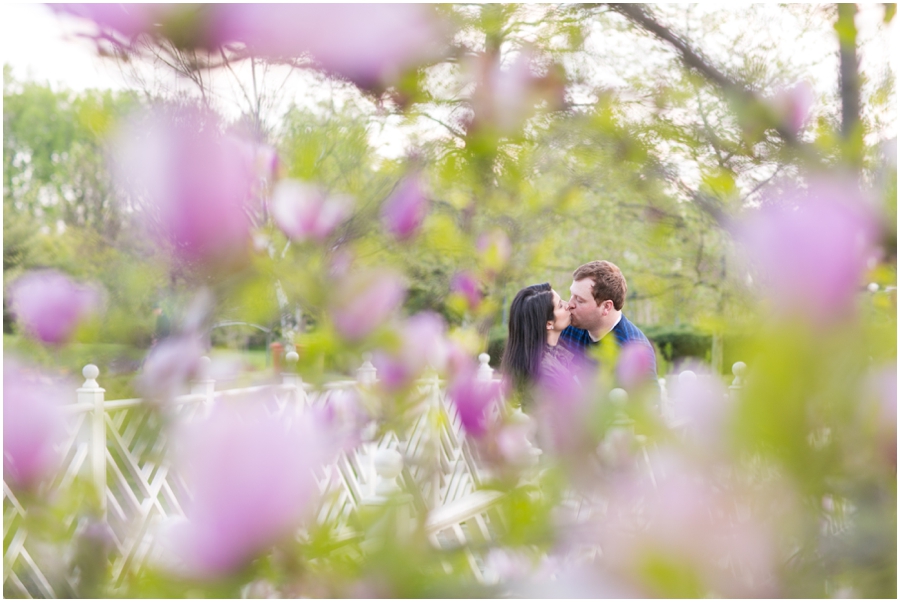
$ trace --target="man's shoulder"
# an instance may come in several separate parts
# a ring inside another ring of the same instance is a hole
[[[617,340],[623,344],[630,341],[641,341],[649,344],[649,340],[643,332],[638,327],[628,320],[626,316],[622,314],[620,321],[613,329],[615,332]]]
[[[591,340],[588,331],[580,328],[569,325],[561,333],[560,338],[563,340],[584,342]]]
[[[561,331],[560,341],[566,349],[575,352],[583,351],[591,341],[587,331],[570,325]]]

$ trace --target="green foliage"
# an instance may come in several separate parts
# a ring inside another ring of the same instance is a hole
[[[697,330],[687,325],[667,326],[658,325],[644,328],[642,330],[656,347],[667,362],[673,363],[688,358],[709,362],[710,358],[712,342],[712,335]]]
[[[153,306],[162,302],[178,332],[198,291],[207,289],[216,300],[203,325],[229,320],[263,325],[297,348],[302,380],[316,386],[353,374],[363,352],[400,349],[395,322],[380,324],[364,338],[344,340],[329,313],[340,299],[341,263],[352,260],[354,274],[387,267],[405,276],[409,285],[402,315],[432,310],[446,318],[452,339],[472,355],[487,350],[495,368],[502,357],[509,301],[522,286],[547,281],[565,298],[574,268],[593,259],[609,259],[621,267],[630,287],[625,311],[657,347],[660,376],[681,359],[721,360],[724,373],[739,359],[749,366],[745,387],[731,391],[725,409],[734,411],[714,443],[690,440],[662,425],[657,401],[637,390],[624,407],[607,398],[620,348],[608,336],[595,352],[601,367],[584,414],[568,426],[576,453],[549,451],[540,471],[519,482],[499,470],[489,485],[503,494],[497,506],[506,521],[492,521],[493,543],[474,537],[467,547],[438,550],[425,538],[422,509],[416,521],[404,521],[401,500],[361,507],[352,517],[352,537],[327,523],[285,538],[239,570],[210,583],[181,580],[152,567],[126,577],[121,590],[109,589],[110,576],[74,542],[75,562],[83,578],[73,596],[238,597],[262,579],[288,597],[482,597],[506,592],[478,585],[467,576],[472,556],[501,546],[538,559],[571,543],[557,528],[563,496],[582,487],[616,487],[624,465],[650,464],[649,453],[673,447],[702,462],[725,496],[744,486],[762,492],[753,502],[767,509],[769,487],[790,500],[767,514],[778,538],[773,557],[783,595],[823,598],[846,586],[853,595],[891,597],[896,595],[896,449],[887,449],[883,401],[867,380],[873,367],[896,365],[896,287],[896,216],[896,169],[877,137],[893,130],[894,73],[861,90],[865,109],[850,136],[841,132],[834,99],[819,99],[808,124],[792,135],[770,100],[785,85],[813,73],[797,54],[784,50],[761,5],[730,13],[696,7],[646,7],[663,22],[691,24],[683,43],[709,45],[710,64],[687,66],[608,5],[441,5],[437,10],[460,27],[453,52],[437,65],[406,72],[394,89],[358,91],[336,82],[328,99],[290,106],[270,130],[281,161],[279,176],[298,179],[354,199],[353,215],[322,243],[290,241],[262,211],[250,260],[233,271],[204,271],[202,266],[172,265],[139,234],[144,214],[118,200],[106,167],[107,137],[123,114],[139,104],[136,95],[91,91],[76,94],[14,79],[4,67],[4,284],[34,267],[52,267],[105,286],[108,302],[102,317],[81,326],[72,345],[51,350],[15,334],[4,334],[5,351],[77,380],[85,363],[98,364],[107,399],[133,397],[132,380],[154,332]],[[852,168],[879,193],[886,255],[866,277],[882,285],[877,293],[859,299],[860,316],[817,329],[780,322],[748,292],[746,267],[734,260],[729,227],[790,181]],[[568,83],[565,105],[543,100],[534,115],[508,129],[473,119],[472,84],[462,79],[472,54],[499,70],[527,47],[538,57],[535,67]],[[679,598],[720,595],[690,555],[652,547],[642,550],[629,578],[648,595]],[[421,169],[430,202],[428,217],[414,237],[396,241],[383,227],[380,210],[404,176]],[[62,546],[73,537],[73,518],[94,510],[96,495],[80,476],[47,521],[42,500],[27,499],[33,528]],[[394,394],[364,388],[361,403],[378,420],[377,433],[407,432],[410,411],[422,398],[413,384]],[[799,15],[843,43],[862,43],[851,20],[815,9],[776,6],[780,20]],[[212,343],[257,348],[239,357],[258,372],[270,366],[261,334],[237,327],[213,332]],[[407,157],[387,159],[374,141],[389,121],[413,132]],[[485,299],[476,310],[450,291],[451,279],[460,270],[475,274]],[[180,49],[189,43],[196,22],[186,11],[164,26]],[[162,425],[143,426],[137,435],[148,455]],[[259,113],[238,118],[235,127],[261,123]],[[821,528],[826,516],[846,528],[833,533]],[[620,465],[606,453],[618,447],[628,451]],[[181,69],[193,74],[197,56],[186,55]],[[235,357],[233,349],[214,349],[215,358]],[[449,418],[440,413],[426,418],[433,427]],[[286,314],[299,320],[294,340]],[[17,331],[4,314],[4,333]]]

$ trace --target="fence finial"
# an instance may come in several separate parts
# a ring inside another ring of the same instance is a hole
[[[288,366],[288,370],[293,370],[299,360],[299,354],[295,351],[289,351],[285,356],[285,361]]]
[[[490,356],[486,353],[481,353],[478,357],[480,364],[477,373],[477,380],[483,382],[490,382],[493,377],[493,369],[489,366]]]
[[[378,477],[375,489],[375,495],[385,497],[395,492],[399,489],[395,479],[402,473],[403,465],[403,458],[399,452],[393,449],[382,449],[375,453],[373,461],[374,467]]]
[[[99,384],[96,379],[99,375],[99,368],[93,364],[88,364],[83,367],[82,373],[86,380],[85,381],[81,388],[86,389],[96,389],[100,388]]]
[[[357,379],[358,383],[363,385],[374,384],[377,379],[377,371],[371,361],[372,356],[371,353],[364,353],[362,357],[364,361],[362,365],[357,370]]]
[[[746,363],[739,361],[734,363],[732,367],[732,371],[735,377],[729,389],[741,389],[744,385],[744,381],[743,377],[745,373],[746,369]]]
[[[613,388],[609,393],[609,400],[613,403],[617,405],[625,405],[628,400],[628,394],[624,389],[620,388]]]

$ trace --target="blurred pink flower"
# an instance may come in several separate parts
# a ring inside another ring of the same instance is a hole
[[[402,279],[397,273],[387,270],[374,270],[368,272],[348,275],[337,288],[334,303],[329,307],[334,325],[340,334],[346,339],[355,340],[363,338],[384,322],[402,303],[405,297],[406,287]]]
[[[394,83],[405,70],[418,67],[443,55],[446,51],[447,34],[432,6],[417,4],[221,4],[211,26],[221,43],[241,42],[256,55],[272,58],[299,57],[309,54],[326,72],[346,78],[364,88]]]
[[[486,575],[501,583],[521,581],[532,575],[535,569],[535,560],[523,551],[506,548],[491,548],[484,560]]]
[[[526,120],[534,114],[538,104],[544,100],[550,101],[551,106],[561,106],[564,100],[564,84],[562,80],[554,76],[554,71],[540,76],[534,73],[534,52],[527,48],[520,52],[506,70],[502,68],[493,54],[482,54],[469,63],[468,70],[477,84],[472,97],[473,126],[494,128],[502,134],[511,134],[520,128]]]
[[[168,542],[179,561],[177,570],[195,578],[217,578],[237,569],[282,539],[290,539],[294,530],[311,517],[318,494],[314,471],[332,458],[334,451],[330,428],[309,412],[289,422],[267,412],[261,404],[218,404],[206,420],[187,424],[175,433],[177,465],[192,496],[184,508],[187,521],[170,529]]]
[[[349,217],[353,203],[352,198],[345,196],[326,197],[324,192],[313,186],[294,180],[283,180],[277,184],[273,193],[272,206],[272,215],[279,228],[293,240],[300,241],[311,239],[321,243],[328,238],[338,226]]]
[[[508,262],[512,254],[512,246],[508,236],[505,232],[499,229],[495,229],[479,236],[476,244],[476,248],[480,255],[486,272],[492,275],[496,275]]]
[[[675,381],[669,394],[669,400],[676,422],[685,422],[689,431],[697,442],[718,453],[720,449],[729,439],[729,421],[733,407],[725,386],[718,375],[710,374],[708,369],[697,367],[692,370],[697,376],[680,378]]]
[[[248,251],[250,221],[246,210],[254,187],[253,166],[235,138],[221,134],[218,129],[218,119],[212,114],[195,108],[165,107],[133,119],[120,133],[117,146],[115,170],[121,183],[135,199],[146,199],[149,216],[156,222],[156,229],[161,238],[170,244],[181,259],[207,261],[230,259]]]
[[[155,23],[168,12],[172,11],[175,6],[164,4],[123,4],[119,3],[99,4],[66,3],[48,5],[52,10],[58,13],[66,13],[93,21],[102,29],[111,29],[129,38],[133,38],[139,34],[152,31]]]
[[[592,375],[585,371],[577,371],[575,377],[570,379],[542,378],[535,389],[535,415],[537,422],[540,447],[547,452],[564,455],[584,451],[590,438],[586,429],[587,419],[592,407],[591,388],[585,385],[592,382]]]
[[[793,190],[774,203],[750,213],[738,228],[737,240],[742,243],[750,261],[759,271],[764,285],[775,304],[775,311],[806,318],[821,324],[847,317],[852,308],[870,257],[874,252],[876,224],[861,192],[856,188],[842,182],[817,181],[806,191]]]
[[[527,467],[536,462],[539,451],[531,444],[536,428],[535,423],[525,415],[525,420],[507,423],[499,429],[495,437],[496,448],[503,463],[513,467]]]
[[[65,436],[64,417],[62,413],[62,404],[75,401],[75,386],[56,382],[7,354],[4,360],[3,375],[3,477],[5,482],[17,488],[32,489],[44,478],[52,475],[59,466],[61,458],[55,447]]]
[[[631,390],[656,377],[655,371],[654,352],[652,348],[638,342],[628,342],[622,349],[616,367],[617,378],[622,386],[626,389]]]
[[[424,193],[420,174],[413,174],[402,180],[382,206],[381,218],[386,230],[399,240],[405,240],[410,238],[419,230],[428,210],[428,199]]]
[[[186,385],[190,380],[198,377],[201,366],[201,359],[205,350],[198,337],[189,333],[164,339],[151,349],[145,361],[141,372],[136,381],[136,387],[141,394],[153,400],[169,400],[180,394],[186,393]]]
[[[467,433],[477,438],[484,436],[491,425],[494,407],[502,401],[504,392],[502,383],[497,381],[484,382],[477,380],[476,369],[470,369],[457,375],[448,387],[447,394],[456,406],[461,422]]]
[[[711,477],[667,447],[650,454],[651,475],[636,472],[617,477],[611,486],[607,512],[599,526],[600,546],[617,552],[608,557],[612,569],[640,583],[647,558],[669,559],[675,565],[693,570],[707,591],[730,597],[767,597],[776,593],[775,550],[772,534],[760,518],[747,512],[738,512],[736,508],[750,508],[749,498],[728,492],[711,481]],[[646,596],[665,595],[665,591],[646,590]],[[723,559],[738,570],[732,571],[723,564]]]
[[[12,283],[9,290],[11,310],[18,322],[27,334],[45,343],[62,344],[69,340],[80,322],[98,310],[102,303],[102,290],[95,287],[78,284],[65,275],[55,270],[41,270],[26,273]]]
[[[378,372],[378,376],[382,385],[389,390],[395,390],[407,386],[425,370],[429,365],[437,371],[442,371],[446,364],[449,351],[445,339],[445,325],[442,317],[432,312],[422,312],[407,319],[399,328],[400,346],[393,352],[379,351],[374,354],[372,361]]]
[[[460,272],[453,276],[450,286],[450,290],[463,296],[466,300],[468,304],[469,310],[474,311],[480,305],[482,298],[478,280],[470,272]]]
[[[809,112],[815,100],[814,91],[808,82],[803,81],[789,88],[785,88],[778,90],[770,101],[772,107],[781,118],[784,125],[789,131],[795,135],[799,132],[806,122],[809,116]]]

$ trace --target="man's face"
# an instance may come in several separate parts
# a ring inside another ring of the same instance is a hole
[[[603,314],[603,304],[598,306],[592,294],[593,280],[589,278],[574,281],[570,287],[571,297],[568,306],[571,316],[571,322],[573,326],[590,331],[599,327]]]

